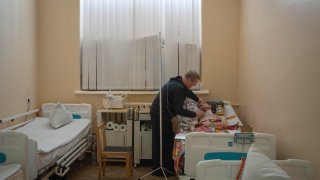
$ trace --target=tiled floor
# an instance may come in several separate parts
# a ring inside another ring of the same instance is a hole
[[[151,162],[145,161],[147,162],[142,162],[138,167],[133,169],[133,176],[129,178],[126,177],[125,168],[125,164],[121,163],[117,163],[115,162],[111,164],[107,164],[106,169],[106,174],[103,179],[106,180],[135,180],[151,172],[152,172],[151,166]],[[82,161],[77,161],[71,166],[71,170],[68,172],[67,179],[70,180],[93,180],[98,179],[98,166],[93,164],[89,160],[86,160]],[[142,180],[162,180],[166,178],[162,177],[157,177],[150,175],[143,177]],[[176,180],[179,178],[175,177],[169,177],[166,179],[171,180]]]

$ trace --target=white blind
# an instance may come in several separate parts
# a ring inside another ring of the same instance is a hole
[[[81,85],[83,90],[151,90],[159,88],[160,43],[161,39],[165,39],[165,44],[162,51],[162,58],[164,66],[164,76],[167,81],[171,76],[182,75],[187,71],[192,69],[200,72],[200,50],[201,46],[200,37],[200,0],[81,0],[81,7],[80,13],[81,25]],[[162,38],[158,37],[161,31]]]

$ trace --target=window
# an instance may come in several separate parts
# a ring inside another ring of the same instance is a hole
[[[201,28],[200,14],[201,0],[81,0],[80,12],[81,66],[81,90],[154,90],[159,88],[160,84],[160,65],[162,70],[162,77],[163,83],[173,76],[182,75],[189,70],[195,70],[200,72]]]

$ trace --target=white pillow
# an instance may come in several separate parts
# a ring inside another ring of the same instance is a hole
[[[71,122],[72,122],[73,118],[71,113],[67,111],[66,107],[63,104],[59,103],[57,105],[51,114],[50,113],[49,120],[49,124],[54,128],[58,128],[67,124]]]
[[[284,180],[291,179],[285,171],[284,171],[277,165],[267,156],[258,149],[255,144],[254,145],[253,143],[248,152],[244,170],[243,173],[242,180]]]

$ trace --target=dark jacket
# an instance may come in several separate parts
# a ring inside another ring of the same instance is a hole
[[[196,117],[196,113],[183,108],[183,107],[186,97],[188,97],[196,101],[200,100],[199,99],[190,89],[185,86],[180,75],[176,77],[172,78],[161,88],[162,96],[162,110],[163,116],[167,119],[171,119],[176,116],[178,115],[186,117]],[[155,115],[160,113],[159,112],[160,103],[159,101],[160,97],[159,93],[158,93],[151,106],[151,113]]]

